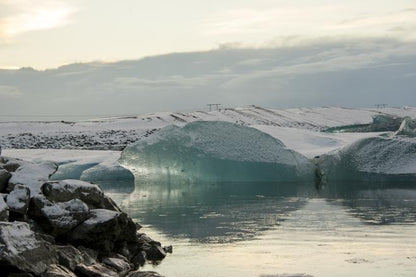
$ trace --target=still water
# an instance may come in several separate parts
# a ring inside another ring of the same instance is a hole
[[[146,265],[144,270],[154,270],[169,277],[206,276],[394,276],[416,276],[416,189],[393,186],[339,185],[317,191],[312,184],[231,183],[223,184],[177,185],[173,186],[141,183],[136,182],[135,187],[128,188],[120,186],[107,187],[107,193],[135,219],[143,225],[142,231],[166,245],[172,244],[175,250],[159,265]]]

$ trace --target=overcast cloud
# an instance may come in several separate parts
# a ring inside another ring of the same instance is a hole
[[[27,114],[54,115],[102,115],[125,114],[169,110],[191,110],[204,109],[207,103],[220,103],[224,106],[240,106],[252,104],[279,108],[305,106],[319,106],[332,105],[358,107],[369,107],[379,103],[386,103],[392,106],[416,105],[416,43],[399,41],[394,39],[324,39],[314,40],[296,47],[264,48],[223,48],[211,51],[173,54],[150,57],[138,60],[109,63],[92,63],[67,65],[54,70],[38,71],[30,68],[0,71],[0,110],[2,115],[23,115]]]

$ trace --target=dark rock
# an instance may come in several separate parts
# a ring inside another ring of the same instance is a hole
[[[104,194],[102,190],[96,185],[86,182],[78,180],[70,180],[54,181],[50,181],[46,183],[42,186],[42,190],[45,196],[50,200],[56,202],[64,202],[69,201],[75,198],[79,199],[86,203],[90,208],[104,208]]]
[[[164,277],[156,272],[150,271],[133,271],[135,272],[131,272],[126,276],[129,277]]]
[[[82,223],[73,230],[70,235],[70,239],[78,244],[87,244],[105,254],[109,254],[117,241],[137,241],[136,231],[136,227],[133,221],[124,213],[106,210],[104,209],[95,209],[90,211],[92,216],[87,220]]]
[[[48,205],[44,206],[41,210],[42,215],[45,217],[51,226],[54,234],[59,235],[67,232],[87,219],[90,215],[88,206],[82,201],[78,199],[75,199],[65,202],[54,203],[52,206]]]
[[[99,259],[98,258],[98,251],[94,250],[93,249],[82,246],[78,246],[77,249],[83,254],[81,255],[86,255],[90,257],[95,260]]]
[[[73,272],[75,269],[76,265],[81,264],[90,265],[96,263],[95,259],[85,252],[82,252],[78,249],[70,245],[66,245],[64,246],[57,246],[58,260],[60,265],[64,266],[72,270]]]
[[[44,195],[39,194],[32,197],[31,197],[29,205],[28,215],[33,218],[36,218],[36,220],[40,220],[39,219],[44,217],[42,210],[45,207],[49,206],[53,206],[54,204],[45,197]]]
[[[19,213],[17,214],[25,215],[27,211],[29,206],[30,196],[30,190],[26,187],[22,185],[16,185],[15,187],[8,196],[7,199],[7,204],[9,208],[10,212]]]
[[[9,172],[15,172],[21,165],[21,164],[17,162],[13,162],[13,161],[11,162],[7,162],[7,163],[3,165],[3,168]]]
[[[171,245],[163,247],[163,250],[167,253],[168,253],[172,254],[173,252],[173,247],[174,246]]]
[[[6,276],[9,277],[33,277],[33,275],[29,273],[25,272],[21,272],[17,273],[18,272],[13,272],[11,273],[10,273]]]
[[[117,258],[107,258],[103,259],[102,263],[111,268],[116,270],[119,274],[120,276],[124,276],[133,269],[131,265],[123,259]]]
[[[136,268],[140,266],[144,266],[144,265],[146,262],[146,252],[144,251],[139,251],[138,253],[131,258],[131,262],[133,263]]]
[[[119,277],[118,273],[115,271],[101,264],[97,263],[98,264],[89,265],[89,266],[82,264],[77,265],[75,271],[76,275],[80,277]]]
[[[33,273],[39,275],[47,269],[49,264],[52,264],[57,262],[56,248],[48,242],[36,238],[35,233],[31,231],[28,224],[24,222],[0,222],[0,250],[0,265],[5,266],[12,266],[22,271]]]
[[[63,266],[55,264],[51,264],[48,268],[47,271],[41,274],[41,277],[76,277],[76,275],[71,271],[67,268]]]
[[[8,221],[9,217],[9,208],[3,198],[4,197],[0,197],[0,221]]]
[[[4,192],[7,187],[8,182],[11,176],[11,175],[7,170],[0,166],[0,192]]]
[[[166,257],[166,253],[159,242],[152,240],[151,238],[144,234],[139,234],[138,237],[139,243],[142,249],[145,251],[146,255],[146,259],[150,261],[158,261],[162,260]]]

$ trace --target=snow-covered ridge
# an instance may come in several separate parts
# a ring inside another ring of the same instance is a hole
[[[163,127],[173,124],[181,126],[187,123],[195,121],[225,121],[250,126],[261,129],[268,129],[268,133],[273,134],[275,128],[290,128],[303,129],[311,131],[320,131],[329,127],[359,124],[366,124],[372,122],[372,116],[379,114],[384,114],[403,117],[408,116],[416,119],[416,107],[389,108],[377,109],[353,109],[337,107],[309,108],[284,109],[280,110],[251,106],[243,108],[229,108],[210,112],[198,111],[187,113],[176,112],[172,113],[168,112],[152,113],[133,116],[97,119],[93,120],[72,122],[56,121],[52,122],[0,122],[0,145],[4,148],[41,148],[100,149],[111,149],[118,150],[123,148],[128,144],[148,136]]]

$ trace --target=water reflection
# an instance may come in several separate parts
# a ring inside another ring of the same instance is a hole
[[[220,243],[238,241],[256,238],[260,233],[278,226],[291,217],[295,216],[294,211],[305,209],[305,205],[313,199],[320,198],[332,206],[335,214],[341,208],[352,218],[358,219],[358,223],[354,220],[354,228],[359,224],[412,224],[416,222],[416,190],[407,188],[391,188],[383,184],[378,187],[374,184],[362,185],[340,185],[329,186],[317,192],[312,184],[236,183],[210,184],[191,185],[187,184],[153,184],[136,182],[136,186],[132,194],[112,195],[132,217],[136,218],[142,223],[150,226],[171,237],[188,238],[195,241]],[[338,225],[336,214],[331,225]],[[116,191],[116,187],[111,187],[112,192]]]
[[[136,184],[136,190],[121,202],[129,214],[138,218],[141,222],[152,226],[171,236],[178,237],[184,237],[203,242],[229,242],[253,238],[258,233],[276,226],[286,219],[291,212],[301,208],[307,201],[306,197],[314,192],[306,188],[314,186],[300,186],[296,184],[248,183],[225,183],[223,184],[176,185],[172,187],[165,185]]]
[[[370,224],[411,224],[416,222],[416,189],[406,188],[390,188],[394,186],[384,184],[379,186],[379,189],[373,184],[371,189],[366,188],[362,189],[357,188],[348,190],[344,189],[334,190],[324,193],[329,201],[336,205],[343,205],[351,215],[362,220],[363,223]]]

